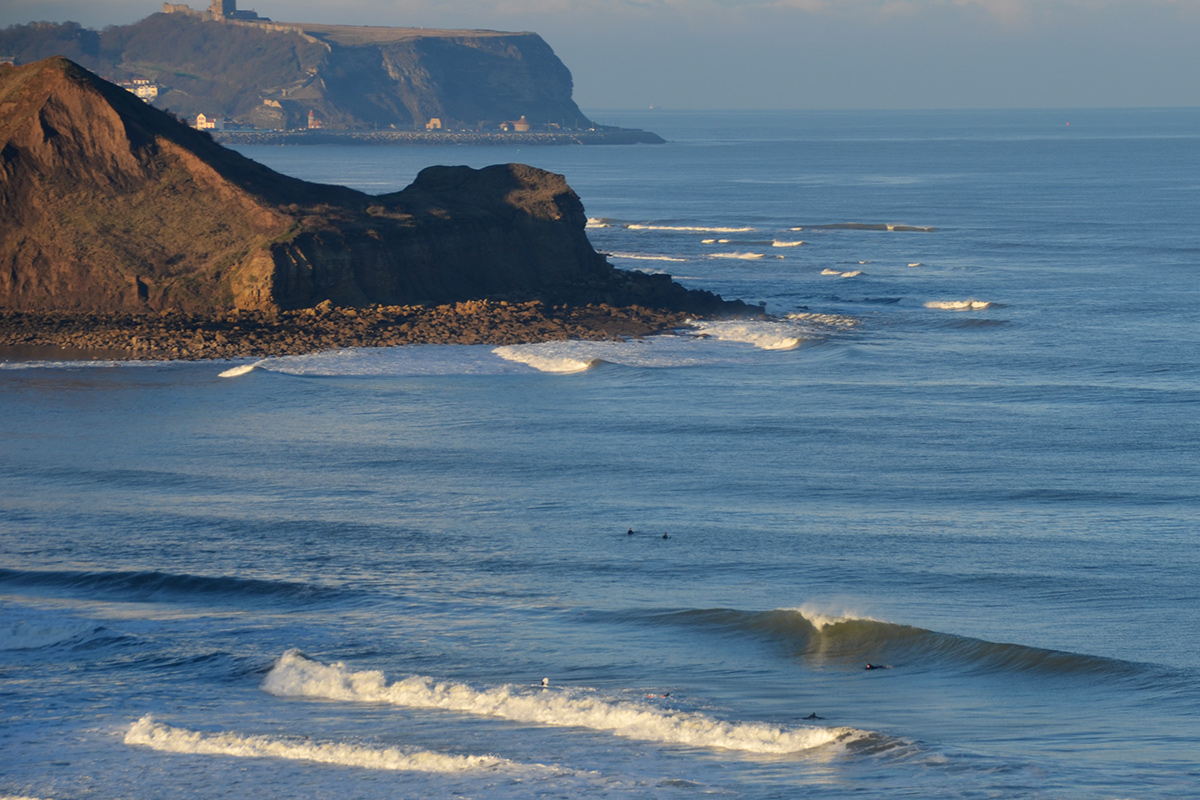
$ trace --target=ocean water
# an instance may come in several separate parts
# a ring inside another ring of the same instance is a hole
[[[741,797],[1168,798],[1200,796],[1200,110],[750,114],[626,112],[603,121],[658,131],[667,146],[548,148],[244,147],[245,153],[291,175],[379,192],[401,189],[427,164],[523,161],[565,174],[586,205],[592,242],[624,268],[669,272],[687,285],[764,303],[774,322],[707,323],[644,341],[493,347],[428,346],[222,363],[2,362],[0,379],[0,795],[57,798]]]

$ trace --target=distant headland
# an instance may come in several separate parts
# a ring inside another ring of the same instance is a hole
[[[355,26],[278,22],[237,6],[236,0],[216,0],[200,11],[182,3],[164,3],[162,11],[133,24],[91,30],[74,23],[33,23],[0,29],[0,52],[19,65],[60,55],[129,90],[143,100],[227,141],[261,140],[268,133],[301,143],[317,141],[331,133],[354,133],[343,141],[398,144],[446,142],[546,144],[661,143],[656,134],[597,125],[583,114],[572,98],[573,76],[547,43],[536,33]]]

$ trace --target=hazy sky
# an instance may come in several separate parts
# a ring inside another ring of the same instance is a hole
[[[1200,0],[328,0],[239,0],[239,6],[279,20],[359,24],[530,30],[540,33],[573,72],[576,101],[585,109],[664,108],[918,108],[1164,106],[1200,106]],[[37,20],[75,20],[91,28],[134,21],[162,8],[152,0],[0,0],[0,26]],[[206,6],[206,0],[190,0],[193,7]]]

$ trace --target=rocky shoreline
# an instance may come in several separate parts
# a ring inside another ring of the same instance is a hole
[[[604,340],[635,338],[681,327],[694,315],[635,306],[617,307],[604,304],[554,305],[538,301],[511,303],[503,301],[475,300],[440,306],[383,306],[337,308],[326,302],[317,307],[277,313],[242,311],[205,315],[165,312],[158,314],[104,314],[52,312],[0,312],[0,358],[53,358],[55,349],[72,358],[102,357],[129,360],[198,360],[295,355],[334,349],[422,344],[480,344],[501,345],[573,339]]]

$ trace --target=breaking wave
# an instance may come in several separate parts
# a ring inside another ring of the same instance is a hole
[[[523,364],[541,372],[563,374],[584,372],[602,363],[602,358],[580,358],[572,355],[550,352],[547,347],[536,345],[508,345],[494,348],[492,352],[504,360]]]
[[[303,739],[286,739],[263,736],[245,736],[229,732],[203,733],[155,722],[149,714],[132,724],[124,739],[126,745],[147,747],[157,751],[186,754],[218,755],[253,758],[276,758],[373,769],[446,773],[485,769],[512,768],[517,766],[514,762],[494,756],[458,756],[429,751],[388,748],[375,748],[336,742],[318,743]]]
[[[586,228],[606,228],[610,227],[610,220],[603,218],[596,218],[588,217],[586,224]]]
[[[263,682],[263,689],[276,696],[318,698],[351,702],[381,703],[410,708],[435,709],[555,727],[583,727],[637,740],[768,754],[794,754],[865,738],[869,733],[849,728],[798,727],[790,728],[763,723],[725,722],[697,712],[686,712],[635,701],[610,699],[586,690],[532,688],[506,685],[483,689],[424,676],[413,676],[389,683],[380,670],[352,671],[342,663],[322,664],[292,649],[282,655]]]
[[[821,275],[826,276],[835,276],[845,278],[857,277],[863,274],[863,270],[844,271],[828,268],[822,270]]]
[[[763,612],[717,609],[675,612],[667,616],[673,620],[757,635],[786,645],[800,658],[844,663],[858,667],[867,662],[887,664],[898,667],[934,667],[990,673],[1029,673],[1051,675],[1129,678],[1142,674],[1146,667],[1131,662],[1009,643],[999,643],[848,614],[830,614],[807,607],[778,609]]]
[[[609,252],[608,255],[613,258],[627,259],[632,260],[675,262],[687,262],[686,258],[672,256],[617,252]]]
[[[726,227],[694,226],[682,226],[639,224],[630,224],[624,226],[629,230],[666,231],[708,233],[737,233],[752,232],[757,229],[750,227]]]
[[[692,323],[694,329],[697,334],[722,340],[750,344],[759,349],[766,350],[791,350],[799,348],[804,338],[794,325],[779,322],[759,321],[710,321]]]
[[[870,223],[847,222],[817,225],[809,225],[808,227],[814,229],[837,230],[856,230],[902,232],[934,232],[938,229],[932,227],[885,223]]]
[[[708,256],[709,258],[718,259],[753,260],[764,258],[765,254],[761,253],[745,252],[734,251],[734,252],[713,253]]]
[[[772,246],[778,248],[788,248],[800,246],[807,244],[804,240],[786,241],[776,239],[772,241]]]
[[[226,378],[238,377],[247,374],[267,362],[264,360],[259,360],[253,363],[236,365],[219,373],[219,377]]]
[[[929,309],[959,311],[976,310],[981,310],[993,307],[995,304],[985,301],[969,299],[958,301],[930,301],[925,303],[924,307]]]

